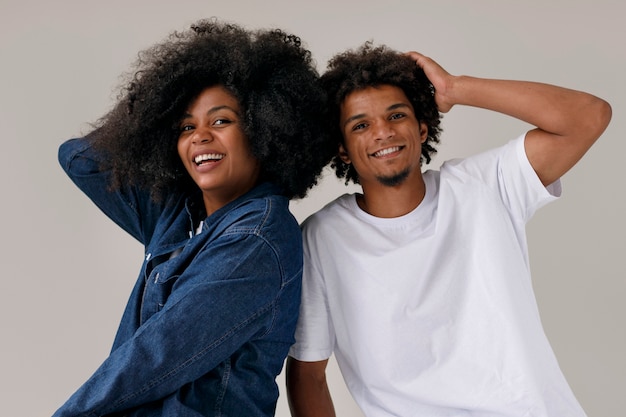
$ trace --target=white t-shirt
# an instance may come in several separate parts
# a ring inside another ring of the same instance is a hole
[[[354,195],[342,195],[303,223],[305,262],[301,315],[291,356],[304,362],[328,359],[334,353],[348,388],[366,416],[417,416],[424,417],[453,416],[580,417],[585,415],[564,378],[542,328],[531,282],[524,226],[537,209],[560,195],[560,181],[544,188],[528,162],[524,148],[524,135],[504,146],[467,159],[448,161],[437,171],[425,171],[426,194],[422,203],[412,212],[397,218],[376,218],[359,209]]]

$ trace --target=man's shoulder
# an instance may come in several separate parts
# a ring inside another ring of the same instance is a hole
[[[311,220],[321,218],[336,216],[345,211],[350,210],[351,202],[355,200],[355,195],[346,193],[325,204],[322,208],[317,211],[309,216],[305,221],[305,223]]]
[[[304,231],[316,230],[320,228],[329,227],[335,227],[332,225],[346,216],[352,216],[352,206],[354,204],[355,195],[346,193],[336,198],[328,203],[323,207],[305,219],[301,226]]]

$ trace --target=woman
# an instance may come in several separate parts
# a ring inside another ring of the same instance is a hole
[[[213,20],[197,22],[190,30],[170,35],[166,41],[143,52],[117,104],[86,138],[69,140],[59,148],[59,161],[71,179],[115,222],[145,245],[145,259],[123,317],[110,355],[85,384],[56,412],[55,416],[100,415],[151,416],[273,416],[279,391],[275,382],[291,344],[299,307],[302,260],[300,228],[288,209],[288,199],[305,195],[335,151],[323,132],[323,94],[309,52],[301,47],[299,38],[278,30],[252,31]]]

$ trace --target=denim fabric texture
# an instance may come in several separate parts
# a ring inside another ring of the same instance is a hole
[[[71,139],[59,148],[59,161],[71,179],[105,214],[145,246],[145,257],[139,276],[124,313],[110,355],[88,380],[69,399],[53,416],[273,416],[279,391],[274,379],[280,372],[294,336],[300,301],[302,265],[302,239],[298,224],[289,211],[288,201],[273,184],[264,183],[204,219],[199,214],[202,200],[192,196],[172,195],[159,204],[151,200],[148,193],[128,188],[113,192],[108,190],[109,172],[100,172],[98,158],[86,139]],[[204,230],[195,236],[190,233],[202,221]]]

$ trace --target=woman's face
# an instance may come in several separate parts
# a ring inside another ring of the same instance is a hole
[[[260,163],[251,153],[248,141],[244,133],[240,122],[241,112],[238,102],[235,97],[220,85],[204,89],[189,105],[180,123],[178,146],[178,153],[187,171],[202,192],[205,205],[208,215],[252,189],[259,179]]]

